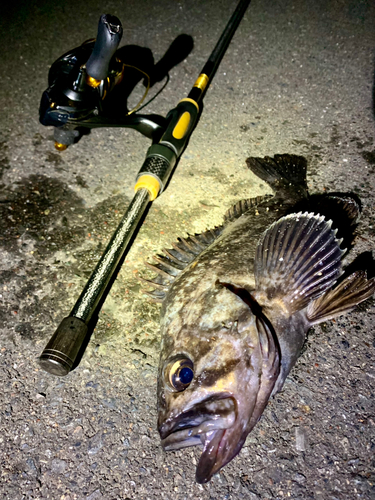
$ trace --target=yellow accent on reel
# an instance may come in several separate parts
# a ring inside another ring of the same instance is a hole
[[[172,134],[175,139],[181,139],[186,135],[189,125],[191,117],[190,113],[186,111],[185,111],[180,117],[178,121],[173,130]]]
[[[209,77],[205,74],[203,73],[199,75],[199,76],[193,86],[199,88],[202,92],[204,91],[209,81]]]
[[[88,85],[94,88],[96,88],[101,84],[101,80],[98,80],[88,75],[86,80]]]
[[[150,201],[152,201],[156,199],[160,190],[160,183],[154,176],[146,174],[144,175],[143,175],[138,179],[134,188],[135,192],[139,190],[144,188],[148,190],[150,194]]]
[[[64,144],[60,143],[56,141],[55,142],[55,149],[59,151],[62,151],[66,150],[68,146]]]

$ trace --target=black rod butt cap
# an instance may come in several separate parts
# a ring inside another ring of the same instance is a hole
[[[75,366],[76,360],[86,340],[88,328],[84,321],[72,316],[70,316],[63,319],[56,331],[46,346],[39,359],[39,364],[43,370],[51,374],[59,376],[66,376]]]

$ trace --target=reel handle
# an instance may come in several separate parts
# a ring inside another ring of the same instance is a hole
[[[100,18],[98,28],[97,36],[92,53],[86,64],[87,74],[92,78],[98,81],[106,79],[108,75],[109,68],[109,64],[119,45],[123,32],[122,26],[120,20],[115,16],[104,14]]]

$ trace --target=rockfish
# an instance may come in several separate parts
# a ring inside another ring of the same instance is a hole
[[[209,481],[213,475],[239,453],[247,436],[260,418],[270,397],[282,388],[286,378],[301,352],[307,332],[310,327],[344,313],[371,296],[375,290],[375,278],[367,279],[366,271],[357,271],[346,277],[342,269],[343,246],[349,227],[352,233],[360,213],[359,199],[349,194],[308,195],[306,179],[306,159],[291,155],[277,155],[273,158],[248,158],[248,168],[273,188],[275,195],[240,201],[226,213],[224,224],[201,234],[180,238],[173,248],[156,257],[157,265],[150,266],[159,274],[151,283],[155,289],[148,294],[162,302],[161,319],[161,353],[158,380],[158,428],[164,450],[172,450],[200,444],[203,448],[196,472],[196,479],[200,484]]]

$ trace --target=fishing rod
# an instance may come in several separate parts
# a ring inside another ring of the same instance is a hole
[[[64,376],[76,367],[86,347],[96,322],[98,311],[102,301],[109,289],[123,259],[130,247],[131,240],[150,203],[162,193],[177,162],[184,150],[198,120],[201,109],[200,105],[207,89],[251,0],[241,0],[238,4],[211,54],[200,73],[187,97],[183,98],[168,114],[165,121],[141,118],[133,128],[140,127],[142,133],[152,138],[162,135],[148,150],[145,160],[137,176],[135,187],[135,194],[127,210],[69,315],[64,318],[47,344],[39,359],[40,366],[46,371],[54,375]],[[118,79],[122,69],[109,69],[111,61],[120,40],[122,32],[121,23],[113,16],[102,16],[99,23],[98,36],[94,45],[90,47],[91,55],[86,64],[81,64],[89,49],[86,45],[78,55],[67,54],[58,61],[56,72],[67,74],[66,65],[70,64],[69,69],[79,62],[79,67],[73,87],[66,90],[54,87],[54,81],[43,95],[40,112],[41,122],[50,125],[60,125],[63,119],[65,127],[57,127],[57,148],[64,149],[64,143],[58,141],[62,139],[72,144],[78,133],[73,127],[83,126],[92,127],[101,125],[95,119],[98,115],[98,111],[91,116],[82,105],[72,118],[71,107],[64,109],[55,102],[56,92],[64,92],[69,99],[77,94],[76,102],[81,103],[79,91],[90,87],[90,92],[105,85],[109,86]],[[107,125],[110,126],[133,126],[124,121],[122,125]],[[110,77],[106,77],[110,70]]]

